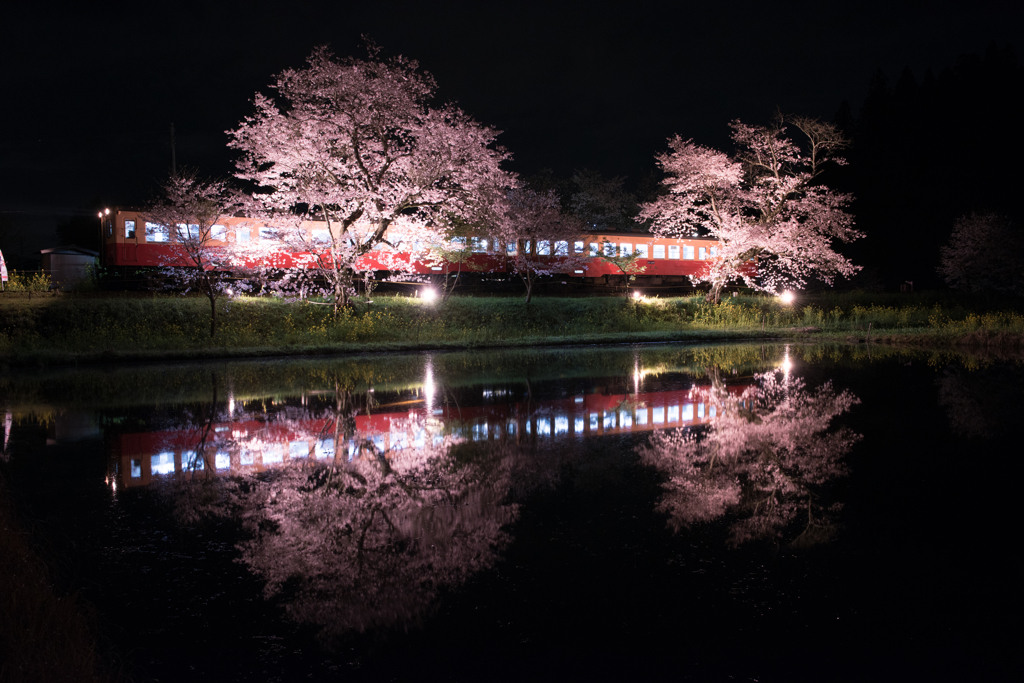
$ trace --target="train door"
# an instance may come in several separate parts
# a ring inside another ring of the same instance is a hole
[[[136,218],[124,219],[124,233],[121,257],[123,262],[138,262],[138,243],[140,230]]]

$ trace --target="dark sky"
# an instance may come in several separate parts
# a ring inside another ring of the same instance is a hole
[[[1015,3],[919,2],[833,3],[829,2],[653,3],[636,1],[608,4],[589,2],[487,3],[367,2],[228,2],[96,7],[17,3],[31,8],[6,11],[0,50],[4,96],[0,114],[0,214],[42,230],[51,213],[93,213],[100,205],[133,205],[148,199],[170,165],[169,125],[176,124],[178,162],[216,177],[231,173],[225,133],[251,111],[251,97],[285,67],[299,67],[315,45],[329,44],[338,55],[363,55],[361,35],[368,35],[388,53],[410,56],[437,77],[441,99],[455,101],[481,121],[505,131],[500,140],[514,154],[513,170],[528,173],[547,167],[564,174],[582,166],[632,178],[653,167],[653,156],[674,132],[713,146],[724,146],[730,118],[764,123],[775,109],[830,118],[845,98],[858,110],[873,72],[881,66],[893,83],[908,64],[919,78],[928,66],[938,70],[966,52],[982,53],[993,39],[1000,45],[1017,42],[1022,26]]]

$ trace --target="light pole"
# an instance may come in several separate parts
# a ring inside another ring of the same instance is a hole
[[[98,212],[99,226],[99,241],[100,263],[104,265],[105,259],[104,237],[103,228],[103,219],[105,215],[109,216],[110,212],[110,208],[106,208],[104,211]]]

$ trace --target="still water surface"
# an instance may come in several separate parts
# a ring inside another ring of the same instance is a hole
[[[953,680],[998,674],[1010,648],[1016,597],[1011,529],[1016,528],[1010,436],[1021,397],[1021,368],[878,351],[749,345],[701,347],[656,346],[440,354],[95,370],[3,377],[4,473],[46,556],[60,559],[62,580],[96,607],[101,634],[135,680],[465,680],[657,678],[671,680]]]

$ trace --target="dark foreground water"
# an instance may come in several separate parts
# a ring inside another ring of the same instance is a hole
[[[1019,365],[873,351],[774,346],[653,347],[414,355],[354,359],[114,368],[0,378],[5,476],[20,514],[64,590],[77,590],[92,607],[105,650],[122,661],[125,678],[138,681],[579,680],[987,680],[1015,675],[1018,603],[1017,434],[1024,376]]]

